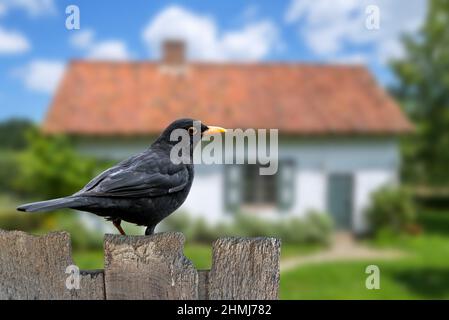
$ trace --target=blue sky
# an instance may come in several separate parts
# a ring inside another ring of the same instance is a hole
[[[394,81],[388,66],[388,60],[404,55],[399,38],[402,33],[415,33],[424,20],[427,4],[425,0],[248,0],[207,1],[203,0],[180,1],[129,0],[0,0],[0,120],[12,117],[25,117],[38,121],[42,120],[66,65],[70,59],[111,60],[136,60],[157,59],[160,41],[167,37],[178,37],[187,40],[190,59],[225,62],[242,61],[246,62],[267,61],[280,61],[365,64],[382,84],[386,85]],[[67,5],[77,5],[80,11],[80,30],[68,30],[65,25],[67,16],[65,12]],[[379,19],[378,28],[369,28],[366,24],[374,13]]]

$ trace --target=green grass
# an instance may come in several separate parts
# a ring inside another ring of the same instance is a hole
[[[194,264],[197,269],[202,270],[211,268],[212,256],[212,246],[207,244],[195,243],[188,243],[185,245],[184,252],[185,256]],[[103,250],[84,250],[78,251],[74,250],[73,255],[74,262],[82,269],[88,270],[89,269],[102,269],[104,265]],[[318,250],[322,247],[316,245],[312,246],[306,245],[297,245],[287,244],[282,246],[281,254],[281,258],[286,258],[303,254],[307,254]]]
[[[184,251],[185,256],[192,261],[196,268],[201,270],[206,269],[210,269],[211,265],[212,257],[212,250],[211,245],[203,244],[186,244]]]
[[[385,261],[343,262],[303,266],[289,272],[283,273],[281,277],[281,299],[449,299],[449,262],[447,258],[449,254],[449,237],[423,235],[416,239],[409,239],[407,245],[403,243],[397,246],[406,250],[410,256],[396,260]],[[365,269],[370,263],[378,266],[380,270],[380,290],[368,290],[365,286],[366,276]]]
[[[104,267],[104,258],[103,251],[97,250],[95,251],[92,250],[88,251],[74,251],[72,255],[74,262],[79,268],[84,270],[103,269]]]
[[[423,212],[420,216],[420,220],[425,232],[419,236],[388,237],[377,241],[372,244],[382,248],[388,247],[400,249],[408,254],[404,257],[396,260],[382,261],[373,260],[360,262],[350,261],[307,265],[281,274],[281,280],[280,295],[281,299],[449,299],[449,225],[448,212]],[[365,268],[372,263],[380,267],[380,290],[368,290],[365,286],[366,277]]]

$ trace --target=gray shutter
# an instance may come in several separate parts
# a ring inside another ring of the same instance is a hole
[[[232,164],[232,165],[224,165],[225,171],[224,196],[225,200],[225,205],[226,211],[233,212],[237,212],[240,206],[242,198],[242,183],[241,178],[242,170],[241,165]]]
[[[293,160],[279,160],[278,170],[277,174],[277,200],[279,209],[285,211],[291,208],[295,202],[295,190],[296,168],[295,164]]]

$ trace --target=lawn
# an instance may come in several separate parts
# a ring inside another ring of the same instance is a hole
[[[390,238],[375,242],[373,245],[384,247],[392,247],[399,248],[406,252],[407,256],[396,260],[384,261],[367,261],[359,262],[351,261],[319,264],[304,266],[281,274],[281,282],[280,295],[281,299],[449,299],[449,221],[447,212],[425,212],[420,215],[421,223],[425,229],[423,235],[412,237]],[[380,290],[368,290],[365,286],[366,276],[365,267],[373,263],[380,268]]]

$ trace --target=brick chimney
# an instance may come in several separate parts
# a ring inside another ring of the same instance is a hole
[[[164,65],[173,66],[180,66],[184,64],[186,60],[185,54],[186,54],[185,42],[182,40],[176,40],[173,39],[169,40],[164,40],[162,47],[162,61]]]

